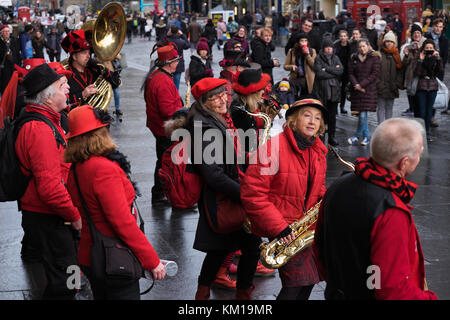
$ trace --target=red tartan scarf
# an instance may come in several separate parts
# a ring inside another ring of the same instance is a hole
[[[369,182],[391,191],[401,199],[405,203],[409,203],[413,197],[417,188],[417,184],[400,177],[391,171],[379,165],[370,157],[368,158],[358,158],[355,163],[355,173],[365,180]]]

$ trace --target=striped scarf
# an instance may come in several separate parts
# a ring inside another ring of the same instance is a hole
[[[370,157],[368,158],[358,158],[355,163],[355,173],[363,179],[369,182],[391,191],[401,199],[405,203],[409,203],[413,197],[417,188],[417,184],[410,182],[387,169],[379,165]]]

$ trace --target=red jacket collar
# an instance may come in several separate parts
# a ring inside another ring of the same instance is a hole
[[[58,113],[46,106],[30,104],[26,106],[26,111],[29,112],[37,112],[41,114],[42,114],[48,118],[53,122],[59,124],[60,122],[61,117],[59,113]]]
[[[284,129],[283,129],[289,143],[294,150],[295,152],[300,154],[302,151],[299,149],[296,141],[292,131],[288,126],[285,126]],[[328,152],[328,150],[319,137],[316,137],[312,146],[311,147],[313,150],[319,153],[322,153],[326,155]]]

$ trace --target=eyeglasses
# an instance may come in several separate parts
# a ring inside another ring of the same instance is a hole
[[[242,49],[242,46],[240,45],[236,45],[232,48],[235,49]]]
[[[225,92],[221,92],[223,93],[217,94],[217,95],[207,99],[207,101],[214,102],[218,103],[219,102],[223,100],[227,97],[227,93]]]

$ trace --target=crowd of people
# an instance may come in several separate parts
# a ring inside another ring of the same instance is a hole
[[[339,16],[330,32],[319,35],[313,25],[314,13],[308,10],[302,16],[293,11],[292,19],[275,12],[265,17],[257,13],[254,22],[250,13],[239,19],[219,20],[215,26],[210,18],[202,28],[194,14],[186,24],[177,13],[170,16],[128,16],[129,43],[135,33],[150,40],[155,28],[157,58],[146,76],[141,89],[146,104],[147,126],[155,138],[156,160],[151,198],[152,207],[172,206],[159,175],[167,151],[175,144],[170,137],[175,125],[186,130],[193,136],[214,130],[223,144],[205,139],[190,145],[190,157],[213,153],[214,162],[202,158],[189,164],[186,169],[201,177],[202,185],[197,205],[199,216],[193,248],[206,253],[199,275],[195,300],[209,299],[213,284],[236,289],[236,299],[252,299],[255,275],[273,275],[275,271],[259,263],[261,237],[290,244],[297,235],[291,224],[322,200],[313,245],[298,253],[279,269],[282,288],[276,299],[307,300],[315,284],[327,280],[326,299],[437,299],[436,295],[427,288],[420,239],[412,218],[410,203],[418,186],[406,179],[417,168],[423,148],[422,130],[430,142],[435,110],[433,105],[444,75],[449,43],[443,32],[446,22],[438,16],[411,25],[403,42],[403,26],[396,13],[382,29],[375,25],[356,26],[348,13]],[[127,157],[119,152],[109,133],[110,115],[87,102],[98,91],[94,81],[101,75],[116,90],[120,85],[120,73],[113,67],[100,68],[92,56],[92,47],[85,30],[65,31],[65,37],[54,28],[46,38],[36,26],[26,25],[20,39],[13,38],[7,24],[1,26],[2,115],[20,118],[32,113],[46,119],[26,122],[18,131],[15,150],[25,173],[31,176],[28,188],[19,200],[24,234],[21,253],[25,262],[42,263],[47,281],[40,297],[50,299],[72,299],[77,291],[66,286],[67,266],[78,264],[89,280],[95,299],[139,299],[139,281],[135,278],[117,283],[108,278],[98,277],[94,252],[94,228],[104,235],[120,239],[155,280],[165,278],[165,268],[146,236],[138,227],[133,204],[138,192]],[[339,178],[327,189],[324,185],[327,171],[325,133],[329,145],[336,146],[336,117],[339,111],[344,114],[347,98],[351,104],[351,113],[358,117],[357,131],[347,140],[349,144],[370,145],[370,157],[357,159],[353,171]],[[407,118],[392,118],[393,104],[400,90],[407,90],[410,107],[415,117],[424,119],[424,129],[416,122]],[[224,214],[232,216],[244,213],[250,224],[250,233],[240,221],[235,228],[220,229],[219,222]],[[382,272],[380,287],[367,288],[366,269],[376,264]],[[272,57],[275,46],[274,37],[288,35],[284,63]],[[196,102],[189,104],[180,97],[179,84],[184,72]],[[368,126],[368,112],[377,112],[378,126],[372,135]],[[65,68],[59,62],[58,45],[70,56]],[[283,66],[287,77],[275,81],[272,69]],[[350,207],[346,196],[349,190],[358,195],[358,202]],[[47,63],[41,54],[44,48],[58,61]],[[189,66],[184,64],[183,50],[193,51]],[[254,132],[255,142],[242,139],[240,133]],[[223,51],[223,59],[219,61],[212,54],[214,46]],[[217,62],[223,70],[215,75],[211,66]],[[237,274],[236,282],[228,276],[233,272]],[[232,262],[239,255],[238,265]]]

